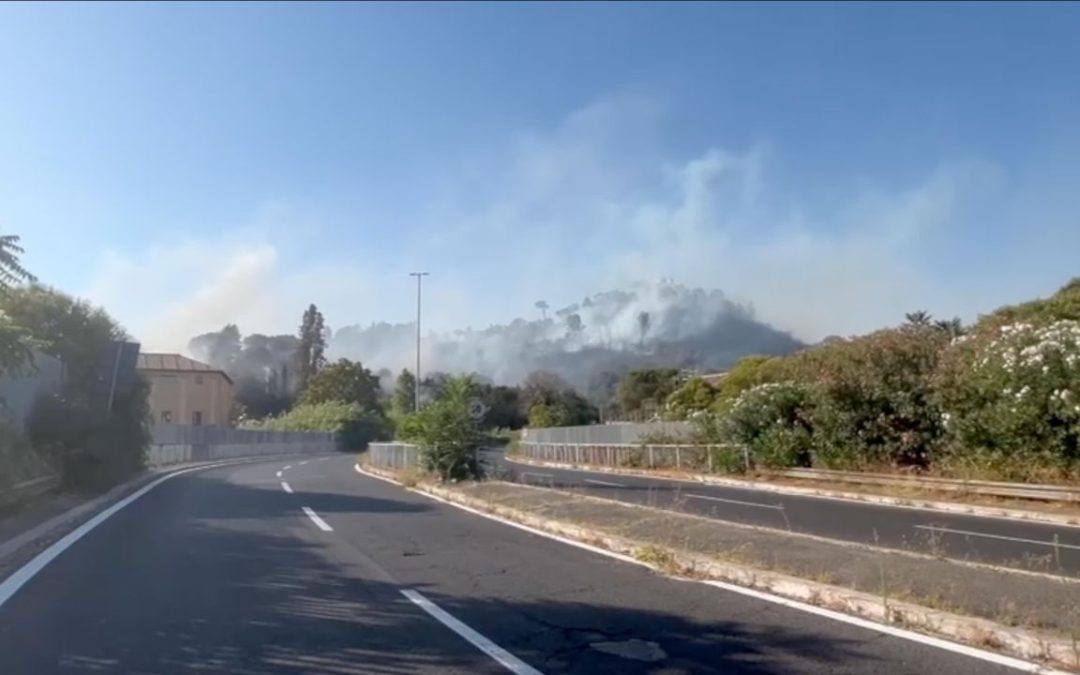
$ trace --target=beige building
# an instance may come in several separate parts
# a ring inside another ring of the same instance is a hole
[[[229,424],[229,416],[232,404],[232,381],[226,373],[207,364],[176,354],[141,353],[138,358],[137,370],[151,383],[150,405],[155,423],[167,423],[197,426],[208,425],[225,426]]]

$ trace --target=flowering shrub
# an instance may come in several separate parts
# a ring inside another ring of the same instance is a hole
[[[1041,326],[1026,322],[1006,324],[982,335],[957,338],[945,353],[935,388],[944,411],[942,419],[949,435],[952,460],[959,454],[977,453],[982,461],[1007,469],[1016,478],[1031,478],[1035,473],[1045,476],[1048,470],[1066,473],[1077,468],[1080,459],[1080,321],[1061,320]]]
[[[725,441],[744,445],[749,448],[757,464],[770,468],[810,466],[812,426],[810,419],[811,391],[804,386],[793,382],[759,384],[743,392],[719,420],[717,432]]]
[[[940,411],[931,395],[930,384],[941,351],[948,343],[947,333],[929,326],[907,326],[899,329],[882,330],[862,337],[836,341],[821,347],[804,357],[810,367],[805,376],[813,381],[815,390],[814,423],[814,465],[826,468],[845,469],[878,469],[888,466],[927,466],[943,435]]]

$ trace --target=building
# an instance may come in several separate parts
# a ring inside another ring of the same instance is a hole
[[[149,381],[151,388],[149,400],[154,422],[197,426],[206,425],[228,426],[232,400],[233,381],[226,373],[207,364],[177,354],[139,353],[137,369]]]

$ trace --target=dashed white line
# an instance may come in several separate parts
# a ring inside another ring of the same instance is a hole
[[[763,508],[766,508],[776,510],[783,510],[783,506],[766,504],[715,497],[703,495],[687,493],[685,497],[713,501]]]
[[[290,485],[286,482],[282,481],[281,485],[283,489],[286,493],[293,494],[293,491]]]
[[[282,476],[282,471],[280,470],[276,472],[276,477],[281,478]]]
[[[286,471],[292,468],[292,465],[285,465],[282,470],[285,471]]]
[[[310,508],[303,505],[302,510],[322,531],[333,531],[333,529],[317,514]]]
[[[308,460],[303,460],[298,463],[298,466],[303,466],[307,464],[308,462]]]
[[[943,527],[916,525],[915,528],[927,530],[931,532],[939,532],[962,535],[1009,541],[1039,545],[1054,548],[1062,548],[1076,550],[1080,550],[1080,546],[1067,544],[1058,543],[1051,541],[1045,541],[975,532],[973,531],[959,530]]]
[[[625,485],[617,483],[598,480],[590,479],[583,479],[583,482],[588,483],[604,486],[613,487],[625,487]]]
[[[541,675],[540,671],[530,666],[457,619],[415,590],[407,589],[400,591],[404,596],[427,613],[492,658],[508,670],[517,675]]]

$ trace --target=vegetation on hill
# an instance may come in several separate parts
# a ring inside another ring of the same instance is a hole
[[[999,309],[965,329],[956,320],[935,322],[925,311],[909,314],[904,325],[852,338],[835,338],[784,357],[743,359],[718,388],[693,379],[669,397],[666,410],[670,418],[697,420],[701,438],[710,442],[733,442],[751,447],[759,464],[769,467],[809,466],[844,469],[910,468],[960,476],[996,477],[1011,480],[1076,480],[1080,475],[1080,282],[1074,279],[1051,297]]]

